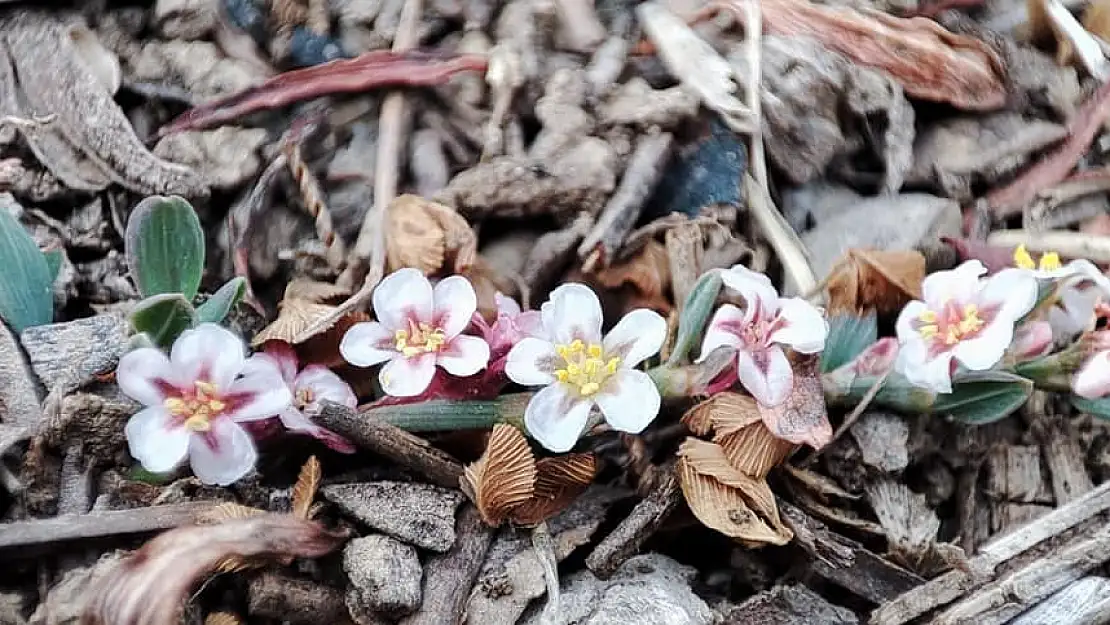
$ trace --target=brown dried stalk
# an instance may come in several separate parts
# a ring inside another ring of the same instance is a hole
[[[99,577],[86,592],[88,599],[81,621],[81,625],[171,625],[177,622],[180,609],[189,591],[199,579],[230,556],[241,558],[260,558],[318,557],[329,553],[346,539],[346,534],[329,531],[319,524],[287,515],[267,514],[213,525],[197,525],[179,528],[158,536],[130,556],[118,562],[114,569]]]
[[[1064,180],[1087,150],[1105,121],[1110,117],[1110,81],[1100,87],[1076,113],[1068,125],[1069,136],[1061,146],[1028,169],[1010,184],[987,195],[987,202],[997,217],[1004,217],[1019,213],[1043,190]]]
[[[906,93],[920,99],[949,103],[958,108],[969,110],[996,110],[1006,101],[1005,68],[999,55],[985,43],[969,37],[955,34],[927,18],[903,18],[868,9],[835,8],[817,5],[804,0],[764,0],[761,4],[766,33],[795,37],[809,37],[861,64],[885,71],[901,84]],[[716,6],[743,16],[743,7],[735,0],[722,0]]]
[[[322,241],[326,249],[325,256],[329,266],[333,269],[339,270],[346,257],[346,249],[343,240],[336,234],[331,215],[325,200],[325,194],[318,181],[306,162],[301,151],[301,146],[306,138],[315,130],[319,118],[306,120],[298,119],[294,126],[305,126],[305,128],[290,128],[289,138],[283,146],[283,152],[287,159],[290,172],[296,183],[306,209],[313,218],[318,238]]]
[[[189,110],[159,130],[159,137],[186,130],[211,128],[261,110],[267,110],[326,95],[344,93],[356,93],[389,86],[427,86],[440,84],[456,73],[464,71],[486,71],[487,59],[481,55],[450,55],[419,51],[399,52],[387,51],[372,51],[352,59],[340,59],[324,64],[283,73],[259,85]]]

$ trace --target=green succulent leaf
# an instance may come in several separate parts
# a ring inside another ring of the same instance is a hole
[[[44,250],[42,253],[47,264],[48,270],[52,283],[56,281],[60,272],[63,260],[63,252],[59,249],[54,249],[52,250]]]
[[[821,372],[826,373],[850,362],[878,340],[877,317],[873,312],[861,317],[846,313],[833,315],[828,319],[829,330],[821,360]]]
[[[951,393],[937,395],[933,408],[934,412],[949,414],[955,419],[968,424],[984,424],[999,420],[1014,412],[1027,401],[1033,390],[1034,386],[1032,381],[1012,373],[1001,371],[982,371],[980,372],[965,372],[957,375],[953,381],[953,389]]]
[[[1088,399],[1074,394],[1070,396],[1070,402],[1078,411],[1103,419],[1110,420],[1110,397],[1106,397],[1097,399]]]
[[[143,297],[169,293],[181,293],[187,301],[192,301],[198,291],[203,269],[205,254],[205,244],[200,222],[193,207],[183,198],[176,196],[151,196],[139,203],[132,212],[128,221],[125,236],[126,255],[130,274]]]
[[[246,290],[246,280],[242,277],[235,277],[228,281],[207,300],[196,308],[197,318],[199,323],[209,322],[216,323],[222,322],[230,312],[244,297]]]
[[[49,263],[32,238],[14,216],[7,211],[0,209],[0,268],[0,317],[17,333],[31,326],[50,324],[53,320],[53,309],[52,278]]]
[[[183,331],[195,325],[197,321],[197,313],[189,301],[180,293],[167,293],[149,297],[138,303],[130,316],[131,325],[135,332],[146,334],[158,347],[169,347]]]
[[[694,346],[700,341],[706,325],[713,311],[715,303],[722,287],[722,281],[718,271],[710,271],[702,275],[687,296],[680,319],[674,346],[668,359],[668,365],[678,365],[685,362]]]

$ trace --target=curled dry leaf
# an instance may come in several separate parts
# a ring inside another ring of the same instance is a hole
[[[714,432],[719,436],[725,436],[740,431],[761,419],[761,415],[754,399],[749,396],[728,391],[718,393],[689,409],[682,418],[682,422],[694,433],[702,437]]]
[[[496,424],[492,430],[486,449],[479,459],[466,467],[460,481],[461,487],[478,509],[484,522],[492,527],[500,526],[514,509],[532,497],[535,489],[537,474],[536,462],[524,435],[516,427],[506,424]]]
[[[497,292],[509,297],[521,295],[521,286],[506,277],[482,256],[478,256],[472,264],[459,273],[470,281],[475,290],[478,305],[477,310],[487,322],[492,324],[496,320],[498,313],[496,297]]]
[[[626,287],[631,289],[631,294],[624,301],[624,310],[628,311],[638,308],[648,308],[667,316],[674,307],[667,295],[671,287],[670,260],[666,247],[657,241],[651,239],[641,249],[631,256],[600,270],[596,275],[596,280],[607,289],[618,290]]]
[[[252,340],[252,345],[256,347],[270,340],[277,340],[292,344],[301,333],[318,321],[327,317],[336,311],[336,307],[295,298],[287,298],[281,302],[277,318],[257,334]]]
[[[217,525],[197,525],[178,528],[162,534],[116,564],[114,569],[97,579],[86,591],[87,600],[81,622],[87,625],[173,625],[179,622],[181,608],[189,592],[202,577],[228,558],[276,560],[297,557],[315,558],[329,553],[346,540],[347,535],[328,530],[318,523],[286,515],[266,514],[251,518],[231,520]]]
[[[913,250],[890,251],[851,249],[835,265],[827,281],[830,313],[842,313],[861,314],[874,310],[880,313],[893,313],[899,311],[908,302],[920,298],[920,286],[925,274],[925,258],[921,253]]]
[[[283,298],[284,300],[299,299],[317,303],[336,303],[351,295],[349,290],[332,283],[319,281],[306,278],[293,278],[286,287]]]
[[[772,434],[784,440],[797,444],[808,444],[818,450],[832,440],[832,429],[828,417],[823,388],[818,370],[819,354],[813,355],[799,355],[794,358],[794,386],[786,401],[774,407],[758,406],[763,422]]]
[[[242,625],[243,622],[238,615],[228,612],[218,612],[209,614],[205,620],[204,625]]]
[[[541,459],[536,466],[537,471],[534,496],[514,510],[511,517],[514,523],[521,526],[535,526],[556,515],[572,503],[593,482],[598,469],[596,456],[591,453],[574,453],[560,456]]]
[[[299,518],[308,519],[310,510],[321,479],[321,465],[315,456],[311,456],[302,467],[297,480],[292,489],[292,514]]]
[[[757,421],[740,429],[724,435],[719,434],[712,440],[720,445],[730,464],[738,470],[757,479],[764,479],[773,467],[780,465],[798,446],[771,433],[762,421]]]
[[[773,495],[765,481],[753,479],[730,465],[722,449],[716,444],[689,437],[680,447],[676,470],[683,494],[691,510],[704,525],[754,547],[770,544],[783,545],[790,541],[793,534],[782,524]]]
[[[805,0],[766,0],[761,3],[766,33],[791,37],[808,37],[860,64],[884,71],[900,84],[908,95],[925,100],[943,102],[965,110],[994,110],[1002,107],[1007,97],[1004,66],[998,54],[983,41],[952,33],[928,18],[900,18],[876,10],[818,5]],[[742,14],[741,0],[724,0],[720,5]]]
[[[477,238],[467,221],[452,208],[413,194],[405,194],[397,197],[388,205],[386,229],[387,251],[387,271],[393,271],[406,267],[417,268],[427,275],[432,275],[447,267],[449,273],[459,273],[474,263],[477,255]]]

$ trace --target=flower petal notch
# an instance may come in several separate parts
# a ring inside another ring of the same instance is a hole
[[[514,346],[507,356],[505,370],[511,381],[527,386],[544,386],[530,401],[525,411],[525,423],[528,433],[547,449],[560,453],[571,450],[586,426],[595,405],[611,428],[622,432],[639,433],[657,416],[661,403],[660,393],[649,376],[634,367],[659,352],[666,335],[666,322],[658,313],[645,309],[634,310],[625,315],[606,336],[602,336],[602,309],[597,295],[584,284],[570,283],[556,288],[541,308],[541,337],[527,337]]]
[[[470,323],[477,306],[476,294],[469,281],[459,275],[445,278],[433,286],[419,270],[405,267],[389,275],[375,289],[372,299],[377,321],[357,323],[347,331],[340,344],[340,352],[349,363],[363,367],[385,363],[379,373],[379,381],[385,393],[395,397],[414,397],[425,391],[431,383],[437,366],[454,376],[463,377],[473,375],[487,366],[490,355],[489,345],[481,338],[461,334]]]
[[[739,293],[744,303],[743,309],[731,304],[723,304],[714,315],[702,343],[698,362],[704,361],[713,350],[723,346],[734,347],[737,353],[737,370],[740,383],[764,406],[777,406],[788,398],[795,382],[785,347],[801,354],[813,354],[823,351],[828,333],[828,325],[821,311],[801,298],[780,298],[767,276],[753,271],[741,265],[736,265],[720,274],[722,281],[729,290]]]
[[[131,454],[149,471],[159,473],[170,471],[189,458],[194,474],[204,483],[226,485],[236,482],[253,468],[257,454],[252,440],[240,423],[269,418],[280,413],[290,405],[292,396],[273,360],[257,357],[246,358],[244,343],[230,331],[215,324],[204,323],[182,333],[174,343],[169,357],[156,348],[139,348],[123,356],[117,369],[117,380],[123,392],[147,406],[128,421],[125,432]]]
[[[896,329],[900,347],[896,368],[911,384],[938,393],[952,393],[952,377],[959,365],[971,371],[988,371],[1001,360],[1013,340],[1015,324],[1035,306],[1038,295],[1037,280],[1029,270],[1015,268],[1005,269],[987,278],[983,277],[987,270],[979,260],[969,260],[952,270],[936,272],[925,278],[922,285],[923,299],[910,302],[898,317]]]

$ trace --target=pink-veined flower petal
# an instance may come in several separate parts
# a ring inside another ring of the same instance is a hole
[[[1049,312],[1049,320],[1054,330],[1063,338],[1070,338],[1080,332],[1093,328],[1095,304],[1101,299],[1105,301],[1110,298],[1092,284],[1065,284],[1060,285],[1059,298],[1056,305]]]
[[[603,347],[606,357],[614,356],[621,357],[621,367],[632,368],[648,358],[658,353],[666,337],[666,322],[657,312],[647,309],[636,309],[625,315],[610,331],[603,340]]]
[[[737,264],[720,274],[724,285],[740,294],[745,301],[745,319],[753,320],[757,311],[764,317],[771,318],[778,309],[779,296],[769,277],[761,273],[753,271],[745,266]]]
[[[1100,351],[1090,357],[1073,377],[1072,386],[1076,395],[1089,399],[1099,399],[1110,395],[1110,351]]]
[[[377,322],[360,322],[351,326],[344,335],[340,343],[340,353],[347,362],[360,367],[368,367],[388,361],[396,355],[394,332],[381,323]]]
[[[354,409],[358,403],[357,398],[348,384],[336,374],[326,367],[319,365],[309,365],[297,375],[293,383],[293,389],[294,395],[304,389],[310,390],[312,399],[309,405],[314,405],[323,400],[332,401]]]
[[[920,341],[923,340],[918,330],[914,328],[913,322],[929,310],[927,304],[922,301],[916,300],[910,302],[904,306],[897,319],[895,329],[898,340],[903,343],[912,340]]]
[[[744,312],[739,308],[731,304],[722,304],[712,317],[702,343],[697,363],[703,362],[713,350],[723,346],[738,348],[742,348],[743,342],[735,328],[747,326]]]
[[[997,320],[983,328],[975,338],[963,340],[954,345],[951,352],[967,369],[977,371],[988,370],[1000,361],[1013,340],[1014,330],[1012,322],[1005,322]]]
[[[599,343],[601,339],[602,311],[598,297],[589,287],[578,283],[569,283],[560,286],[553,290],[548,301],[543,304],[541,308],[544,329],[555,343],[567,344],[576,339],[589,343]]]
[[[412,268],[402,268],[384,278],[374,290],[372,300],[375,315],[390,333],[394,330],[406,328],[406,321],[410,318],[424,322],[432,322],[434,307],[433,286],[419,270]]]
[[[321,441],[330,448],[343,453],[354,453],[355,446],[343,437],[313,422],[299,410],[291,407],[283,411],[279,416],[283,426],[290,431],[311,436]]]
[[[499,290],[494,296],[496,309],[498,315],[505,315],[510,317],[514,317],[522,313],[522,309],[519,303],[515,300],[502,294]]]
[[[931,357],[928,352],[928,346],[922,341],[910,341],[902,344],[895,367],[911,384],[921,387],[936,393],[950,393],[952,389],[951,378],[951,366],[953,355],[951,351]]]
[[[384,392],[394,397],[410,397],[418,395],[427,389],[434,376],[436,357],[434,353],[426,353],[410,358],[398,355],[388,362],[379,373],[379,381]]]
[[[464,276],[451,276],[438,282],[434,288],[434,313],[435,323],[444,333],[447,340],[457,336],[465,330],[477,308],[477,301],[476,294],[472,285]]]
[[[998,310],[992,322],[1011,326],[1032,309],[1037,302],[1038,288],[1036,278],[1027,270],[1009,268],[1001,271],[986,279],[977,299],[980,309],[990,306],[997,306]]]
[[[754,352],[741,349],[737,353],[737,373],[740,382],[757,401],[766,406],[776,406],[788,398],[793,386],[793,373],[788,359],[785,353],[780,347],[773,345],[766,349]]]
[[[644,372],[630,369],[622,369],[607,380],[603,389],[594,396],[594,400],[601,411],[607,423],[615,430],[636,434],[640,432],[652,422],[658,414],[661,403],[661,398],[658,390],[651,378]]]
[[[283,380],[288,384],[292,384],[297,376],[298,364],[298,358],[294,349],[291,345],[282,341],[275,340],[267,342],[263,354],[272,358],[279,369]],[[260,355],[256,353],[255,356]]]
[[[505,366],[505,374],[515,383],[526,386],[548,385],[554,383],[556,379],[553,374],[557,356],[553,343],[541,339],[528,337],[522,340],[510,350],[507,356]]]
[[[148,471],[155,473],[164,473],[173,469],[181,463],[187,454],[190,436],[189,432],[184,427],[173,427],[168,412],[160,406],[151,406],[140,411],[130,418],[125,427],[125,434],[131,455]]]
[[[171,349],[170,359],[175,370],[179,372],[177,377],[188,383],[198,380],[201,375],[217,388],[223,390],[227,388],[239,373],[246,359],[246,350],[244,342],[229,330],[214,323],[202,323],[194,328],[186,330],[176,339]]]
[[[277,415],[292,403],[292,395],[273,359],[256,355],[247,360],[242,369],[242,376],[234,381],[225,391],[232,405],[224,415],[234,421],[249,421],[269,418]]]
[[[204,483],[225,486],[233,483],[247,474],[253,468],[257,458],[257,451],[248,433],[238,424],[226,419],[213,420],[211,430],[191,436],[189,443],[190,464],[194,474]]]
[[[953,299],[959,302],[969,302],[980,289],[980,277],[988,271],[981,261],[975,260],[968,260],[951,270],[935,272],[925,277],[922,283],[923,300],[934,310],[940,310],[948,300]]]
[[[593,402],[570,396],[562,384],[553,384],[542,389],[535,394],[527,405],[524,418],[527,432],[544,447],[552,452],[561,453],[568,451],[574,446],[586,425]]]
[[[1053,330],[1049,321],[1032,321],[1024,324],[1015,331],[1013,343],[1011,349],[1017,361],[1026,361],[1041,357],[1050,352],[1053,346]]]
[[[153,348],[139,348],[126,353],[120,360],[116,372],[117,383],[125,394],[147,406],[161,405],[165,398],[161,385],[168,384],[176,387],[181,384],[168,357],[160,350]]]
[[[770,334],[769,341],[789,345],[797,352],[805,354],[817,353],[823,350],[828,332],[828,325],[821,311],[801,298],[787,298],[779,300],[779,317],[785,324]]]
[[[477,337],[466,335],[458,335],[452,339],[446,348],[438,354],[436,363],[452,375],[460,377],[466,377],[474,374],[486,367],[490,357],[490,348],[486,341]]]
[[[542,316],[540,311],[529,310],[521,313],[512,320],[516,331],[521,337],[531,337],[540,338],[545,340],[549,338],[545,332],[543,327]]]

